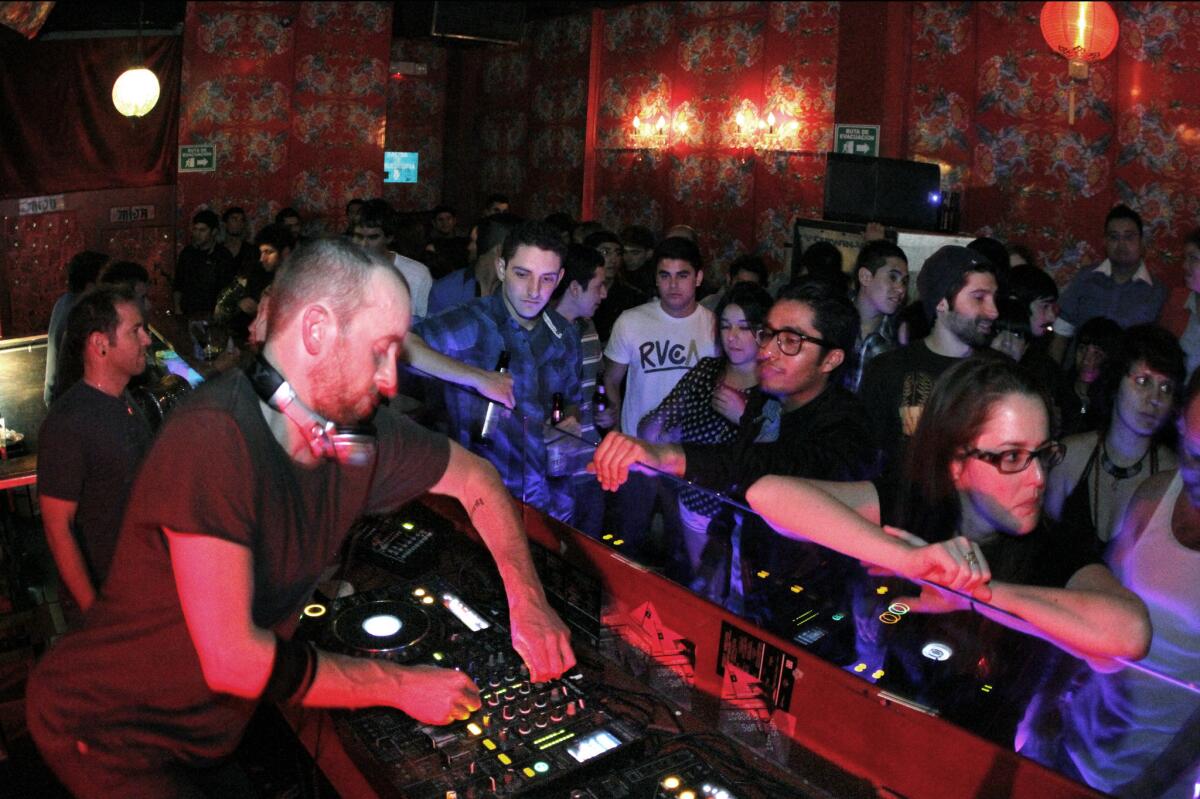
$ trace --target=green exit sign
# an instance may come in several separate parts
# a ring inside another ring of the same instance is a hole
[[[876,125],[862,125],[836,124],[835,129],[835,142],[834,151],[838,153],[877,157],[879,153],[879,137],[880,127]]]
[[[181,145],[179,149],[178,172],[214,172],[216,167],[215,144],[196,144],[194,145]]]

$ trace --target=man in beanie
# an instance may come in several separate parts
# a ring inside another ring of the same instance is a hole
[[[992,323],[998,316],[995,300],[997,289],[995,268],[987,258],[968,248],[948,245],[939,249],[926,260],[917,278],[918,293],[927,317],[932,321],[932,330],[926,338],[873,359],[865,371],[859,391],[883,454],[885,473],[901,467],[906,442],[915,430],[922,409],[938,377],[959,360],[980,351],[987,352],[993,333]]]

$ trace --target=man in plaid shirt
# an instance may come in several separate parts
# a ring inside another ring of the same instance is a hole
[[[507,352],[515,399],[513,410],[497,406],[500,421],[486,443],[478,438],[489,400],[454,388],[443,392],[451,436],[495,465],[509,491],[517,498],[560,519],[568,519],[572,508],[567,481],[547,477],[546,423],[551,414],[553,394],[562,393],[568,419],[560,426],[569,431],[578,431],[577,407],[581,401],[581,343],[575,327],[547,305],[563,274],[565,247],[557,230],[541,222],[526,222],[515,228],[504,243],[496,268],[502,289],[487,297],[480,297],[422,321],[414,329],[431,348],[447,356],[486,370],[494,368],[502,352]]]

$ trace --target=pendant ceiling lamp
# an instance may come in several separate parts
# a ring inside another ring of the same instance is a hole
[[[112,94],[113,103],[119,113],[127,117],[143,117],[155,107],[160,95],[159,81],[153,72],[144,65],[142,46],[143,5],[139,2],[138,32],[136,66],[132,67],[121,74],[113,85]]]
[[[1110,55],[1116,47],[1119,34],[1119,21],[1111,5],[1106,2],[1046,2],[1040,14],[1040,28],[1045,40],[1052,50],[1066,58],[1069,63],[1068,73],[1072,81],[1069,92],[1069,124],[1074,124],[1075,95],[1076,83],[1086,81],[1090,63],[1102,60]]]

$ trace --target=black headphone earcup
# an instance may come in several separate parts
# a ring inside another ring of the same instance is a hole
[[[374,460],[376,447],[374,426],[368,423],[352,426],[334,426],[291,394],[292,399],[282,407],[278,404],[276,395],[286,383],[285,377],[260,354],[243,370],[257,396],[270,407],[284,414],[306,433],[310,450],[317,457],[352,466],[367,466]]]

